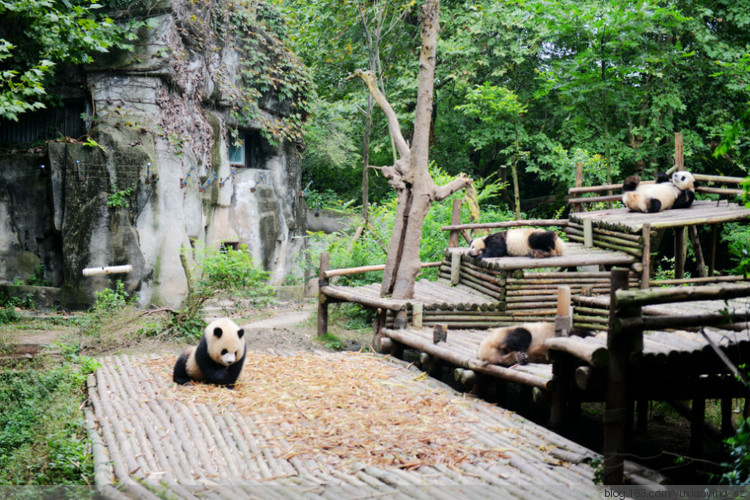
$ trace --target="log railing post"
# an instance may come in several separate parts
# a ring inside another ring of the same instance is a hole
[[[570,412],[568,408],[570,398],[568,384],[573,377],[575,368],[571,361],[571,357],[566,353],[550,351],[552,358],[552,370],[553,380],[557,381],[556,388],[551,394],[550,416],[549,423],[553,428],[562,425],[567,419]],[[568,336],[572,326],[571,291],[569,285],[558,286],[557,311],[555,322],[555,337]]]
[[[575,187],[578,188],[582,187],[583,179],[583,162],[576,162],[576,170]],[[573,206],[573,212],[576,213],[584,211],[583,203],[578,203]]]
[[[327,251],[320,254],[320,263],[318,283],[319,290],[318,299],[317,330],[317,336],[326,336],[328,323],[328,300],[324,293],[321,290],[322,287],[328,285],[328,278],[326,277],[326,273],[329,269],[330,265],[330,255]]]
[[[642,260],[643,268],[641,271],[641,288],[645,289],[650,287],[650,261],[651,239],[651,229],[649,223],[644,223],[642,227],[643,249]]]
[[[462,200],[458,198],[453,200],[451,219],[451,225],[459,225],[461,222],[461,208]],[[449,235],[449,248],[453,248],[458,246],[458,243],[460,234],[460,230],[450,230]]]
[[[629,270],[615,269],[612,273],[610,299],[610,320],[607,338],[607,347],[609,354],[609,362],[604,421],[604,445],[603,449],[604,463],[602,480],[604,485],[623,484],[623,456],[631,419],[629,413],[632,409],[628,378],[631,355],[636,351],[642,351],[642,332],[635,332],[622,329],[620,323],[622,319],[640,316],[641,312],[640,306],[621,307],[617,302],[617,290],[627,290]]]

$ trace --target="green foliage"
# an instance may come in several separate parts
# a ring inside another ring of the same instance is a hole
[[[14,309],[16,308],[10,307],[2,307],[0,310],[0,325],[5,324],[15,323],[21,319],[21,314]]]
[[[107,205],[111,208],[121,208],[119,207],[129,208],[130,204],[129,198],[133,195],[137,186],[135,182],[132,186],[126,189],[113,192],[108,196]]]
[[[521,200],[547,195],[565,196],[574,179],[576,161],[584,161],[584,181],[617,182],[634,171],[650,176],[673,165],[675,131],[684,134],[684,155],[691,171],[745,176],[750,152],[747,129],[750,76],[747,49],[750,39],[750,0],[702,2],[606,1],[482,0],[470,2],[442,2],[434,98],[433,131],[429,156],[453,175],[463,171],[476,179],[495,174],[505,181],[505,166],[517,161]],[[291,30],[289,43],[311,69],[321,99],[316,105],[316,116],[325,117],[319,129],[315,124],[305,129],[313,148],[303,174],[321,191],[332,187],[345,199],[360,197],[362,171],[356,160],[361,154],[362,111],[367,110],[367,93],[359,81],[346,78],[355,69],[370,66],[361,13],[370,20],[383,11],[389,31],[381,48],[383,88],[408,138],[416,99],[416,18],[410,14],[399,17],[406,3],[281,0]],[[390,165],[393,161],[382,112],[374,111],[370,165]],[[339,144],[356,145],[357,150],[345,149],[347,170],[325,167]],[[722,157],[711,154],[729,126],[733,128],[732,149]],[[381,199],[388,188],[382,178],[371,176],[371,198]],[[497,112],[504,103],[517,105],[517,122]],[[337,116],[352,127],[333,129],[327,121]],[[494,203],[508,202],[506,193]],[[541,216],[558,208],[552,205]]]
[[[750,485],[750,419],[744,419],[739,425],[735,436],[727,439],[724,442],[729,451],[733,462],[723,464],[725,470],[720,479],[720,484],[735,485]]]
[[[85,397],[85,379],[100,365],[90,358],[74,357],[67,358],[62,364],[49,369],[5,370],[0,371],[0,399],[6,403],[0,409],[0,484],[27,485],[60,485],[93,484],[93,461],[85,427],[85,422],[81,409]]]
[[[728,243],[728,250],[736,267],[730,271],[734,274],[750,275],[750,241],[750,227],[735,223],[731,223],[726,225],[725,229],[722,234],[722,240]]]
[[[370,230],[366,231],[354,242],[350,235],[335,233],[330,234],[318,233],[310,234],[309,261],[318,264],[321,251],[329,251],[331,268],[357,267],[384,263],[386,259],[386,250],[395,215],[397,202],[395,197],[370,206]],[[441,226],[450,224],[453,198],[462,197],[464,193],[456,193],[445,200],[433,204],[424,221],[420,251],[421,262],[430,262],[442,260],[444,250],[448,244],[448,232],[442,231]],[[494,178],[475,180],[478,201],[482,209],[484,221],[490,222],[512,220],[514,216],[508,211],[490,203],[505,186]],[[340,283],[355,285],[372,283],[381,280],[382,272],[370,272],[368,273],[340,277]],[[437,185],[447,184],[454,177],[433,165],[429,172]],[[437,271],[433,268],[427,268],[420,273],[419,278],[434,279]],[[469,209],[466,203],[462,205],[462,220],[469,220]],[[350,213],[354,216],[356,212],[350,209]]]
[[[136,36],[136,28],[144,24],[138,21],[130,22],[128,26],[118,26],[109,18],[96,12],[103,5],[95,0],[11,0],[0,3],[0,24],[3,28],[0,38],[0,117],[17,121],[20,114],[32,110],[44,108],[49,97],[47,91],[53,83],[56,70],[62,65],[91,63],[97,54],[105,53],[114,48],[130,50]]]
[[[321,343],[328,349],[336,351],[340,351],[343,350],[343,345],[340,339],[334,335],[330,333],[326,333],[324,336],[316,338],[316,341]]]
[[[114,289],[106,289],[100,292],[95,292],[95,304],[93,308],[95,312],[107,314],[121,309],[131,302],[131,301],[123,283],[119,280],[117,280]]]
[[[194,252],[195,263],[189,270],[189,289],[185,307],[174,316],[168,327],[180,335],[190,337],[200,337],[204,324],[200,316],[200,311],[205,302],[223,293],[230,292],[235,296],[246,298],[257,306],[264,306],[272,303],[275,291],[268,283],[268,273],[255,265],[252,256],[244,244],[237,250],[227,247],[219,249],[199,243]]]

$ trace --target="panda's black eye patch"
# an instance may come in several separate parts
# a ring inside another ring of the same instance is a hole
[[[244,330],[243,329],[239,329],[237,332],[238,337],[241,338],[242,338],[244,334]]]
[[[220,327],[216,327],[214,330],[214,336],[218,338],[219,338],[222,336],[223,332],[221,328]]]
[[[227,349],[223,349],[221,353],[223,355],[227,354],[228,352],[228,350]]]

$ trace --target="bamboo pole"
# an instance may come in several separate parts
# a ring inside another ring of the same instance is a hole
[[[713,285],[642,290],[618,290],[615,297],[617,304],[623,307],[634,306],[641,306],[704,300],[725,300],[744,297],[750,297],[750,286],[722,284],[724,285]]]
[[[453,226],[460,225],[461,217],[461,206],[462,200],[457,198],[453,200],[451,219],[451,225]],[[458,242],[459,232],[455,230],[450,230],[449,237],[449,248],[458,247]]]
[[[317,330],[317,335],[320,337],[327,335],[328,317],[328,300],[326,295],[322,289],[328,285],[328,279],[326,275],[330,265],[330,255],[327,251],[320,254],[319,280],[318,283],[319,288],[318,299]]]
[[[446,226],[442,226],[441,229],[445,231],[460,230],[503,228],[515,227],[538,226],[557,226],[564,227],[568,223],[567,219],[534,219],[530,220],[524,220],[506,221],[487,223],[461,224],[453,224]]]
[[[607,348],[609,355],[609,364],[604,418],[605,426],[604,444],[603,448],[604,462],[602,481],[605,485],[623,484],[623,462],[629,417],[629,402],[628,377],[630,356],[635,352],[642,351],[642,338],[637,334],[630,334],[618,328],[618,321],[622,318],[640,316],[640,307],[625,307],[617,301],[617,291],[627,287],[627,271],[612,270],[611,297],[615,298],[611,312],[610,326],[607,337]]]

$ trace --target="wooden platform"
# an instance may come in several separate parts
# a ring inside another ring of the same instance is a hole
[[[695,201],[689,209],[674,209],[652,214],[633,212],[626,208],[619,208],[582,212],[570,214],[570,221],[581,223],[586,219],[591,219],[595,227],[625,230],[631,233],[639,233],[642,229],[644,224],[649,224],[652,230],[664,228],[683,227],[692,225],[715,224],[730,222],[744,221],[750,218],[750,210],[741,205],[724,201]]]
[[[352,353],[287,354],[251,353],[235,391],[204,385],[177,386],[171,382],[171,370],[175,357],[108,357],[89,381],[89,396],[93,409],[86,412],[93,444],[97,487],[108,498],[204,497],[209,498],[341,498],[366,497],[455,499],[460,498],[600,498],[591,462],[598,455],[513,413],[455,392],[404,364],[371,355]]]

